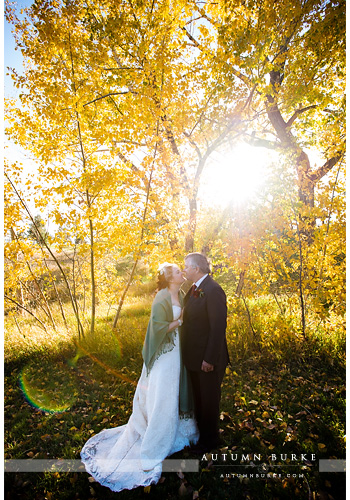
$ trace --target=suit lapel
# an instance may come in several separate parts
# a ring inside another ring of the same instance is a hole
[[[191,287],[186,294],[184,298],[184,304],[185,306],[188,301],[190,297],[191,291]]]

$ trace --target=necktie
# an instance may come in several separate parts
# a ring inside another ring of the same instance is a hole
[[[196,292],[197,287],[194,283],[191,288],[190,295],[190,296],[194,296],[195,294],[195,290]]]

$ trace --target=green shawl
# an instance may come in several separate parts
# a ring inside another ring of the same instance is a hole
[[[160,355],[173,349],[174,345],[173,337],[175,331],[168,332],[169,323],[174,322],[171,297],[170,292],[165,288],[158,292],[152,304],[151,315],[147,330],[142,352],[143,359],[147,370],[148,375],[155,361]],[[182,414],[188,414],[194,409],[191,386],[186,368],[182,362],[180,348],[180,386],[179,409]],[[183,302],[183,293],[179,292],[179,300],[182,307]]]

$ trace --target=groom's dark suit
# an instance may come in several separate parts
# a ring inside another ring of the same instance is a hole
[[[193,294],[190,290],[185,297],[183,323],[181,334],[181,341],[182,359],[190,375],[193,389],[195,404],[195,414],[200,433],[199,446],[209,450],[217,446],[219,438],[218,426],[219,420],[219,406],[221,394],[221,384],[229,359],[225,334],[227,314],[226,296],[222,288],[208,275],[200,285],[198,290]],[[203,360],[214,365],[214,371],[206,372],[201,370]]]

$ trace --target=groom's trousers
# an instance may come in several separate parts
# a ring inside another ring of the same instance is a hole
[[[211,449],[217,447],[219,443],[219,421],[220,409],[219,409],[221,394],[221,385],[225,372],[225,366],[221,367],[216,367],[212,372],[196,371],[189,371],[191,379],[194,399],[195,411],[195,415],[199,430],[200,436],[198,445]]]

